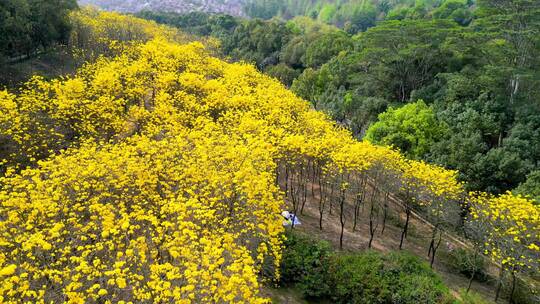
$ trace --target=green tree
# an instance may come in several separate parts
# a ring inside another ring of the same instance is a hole
[[[359,66],[362,73],[357,73],[359,78],[357,82],[369,83],[372,88],[377,91],[380,97],[404,102],[408,100],[412,92],[432,83],[437,74],[448,70],[449,66],[453,59],[453,54],[445,49],[445,45],[458,26],[453,22],[442,20],[435,21],[413,20],[406,21],[388,21],[370,29],[358,36],[356,43],[360,51],[360,56],[354,65]]]
[[[225,54],[229,55],[238,60],[243,60],[256,63],[259,68],[263,69],[267,66],[279,63],[279,55],[282,49],[294,35],[284,22],[276,21],[278,20],[265,21],[258,19],[241,22],[235,29],[231,35],[223,39],[223,43],[222,48]]]
[[[321,95],[323,92],[323,84],[320,77],[319,72],[311,68],[307,68],[298,78],[294,80],[290,89],[294,92],[299,96],[312,103],[315,109],[318,109],[318,107]]]
[[[516,194],[520,194],[522,195],[531,197],[535,201],[537,205],[540,205],[540,170],[537,170],[530,173],[527,177],[526,181],[519,185],[514,191]]]
[[[315,68],[319,67],[341,52],[346,51],[352,48],[352,41],[344,32],[334,32],[322,35],[309,44],[306,50],[303,60],[305,66]]]
[[[280,81],[287,86],[291,86],[294,80],[295,79],[300,75],[299,71],[292,68],[285,64],[281,63],[276,65],[272,66],[266,68],[265,73],[271,76],[276,78]]]
[[[75,9],[77,6],[76,0],[5,0],[0,3],[0,54],[6,57],[10,57],[29,54],[40,48],[46,48],[56,43],[66,43],[69,36],[70,26],[68,16],[69,11]]]
[[[398,148],[409,156],[415,158],[420,158],[427,155],[430,151],[432,145],[442,139],[448,132],[448,127],[437,119],[432,109],[421,100],[417,102],[408,104],[399,108],[394,108],[390,107],[387,111],[379,115],[379,120],[370,127],[366,134],[366,139],[377,144],[390,145]]]

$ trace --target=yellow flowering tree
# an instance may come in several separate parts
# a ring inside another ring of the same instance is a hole
[[[537,271],[540,261],[540,210],[528,199],[521,196],[515,196],[509,192],[498,196],[491,196],[484,193],[472,193],[469,201],[470,209],[469,223],[477,228],[483,228],[482,237],[484,253],[500,266],[499,280],[495,298],[499,298],[503,276],[508,271],[512,277],[512,284],[510,298],[513,298],[516,280],[516,272]]]

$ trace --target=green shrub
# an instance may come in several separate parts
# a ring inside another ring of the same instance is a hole
[[[394,303],[398,304],[413,303],[433,304],[438,303],[452,303],[453,299],[440,278],[429,266],[419,258],[403,251],[390,253],[386,255],[373,251],[350,254],[333,253],[328,243],[315,240],[305,235],[296,232],[288,234],[281,267],[281,285],[294,285],[306,298],[323,299],[330,299],[337,303],[362,304]]]
[[[282,258],[281,271],[281,285],[288,285],[295,284],[305,297],[325,297],[328,293],[329,287],[327,283],[327,279],[329,263],[331,252],[331,247],[329,243],[322,241],[318,241],[296,232],[294,233],[288,233]]]
[[[338,303],[386,303],[391,297],[388,284],[383,275],[384,267],[384,261],[379,253],[372,252],[368,252],[362,254],[336,255],[333,260],[330,270],[329,277],[332,287],[331,297]]]
[[[485,261],[484,257],[480,254],[475,254],[470,250],[459,248],[453,250],[448,253],[448,265],[457,272],[469,277],[474,273],[474,279],[482,282],[488,279],[485,269]]]
[[[439,303],[442,298],[448,293],[448,289],[444,284],[439,276],[430,268],[428,264],[418,258],[418,257],[408,253],[400,251],[401,252],[393,252],[385,256],[385,264],[384,275],[389,284],[390,291],[392,295],[391,303]]]
[[[417,257],[405,252],[396,252],[385,255],[375,252],[369,251],[359,254],[337,255],[332,260],[329,274],[331,289],[331,298],[338,303],[439,303],[448,294],[448,290],[443,283],[439,276],[434,273],[428,265]]]

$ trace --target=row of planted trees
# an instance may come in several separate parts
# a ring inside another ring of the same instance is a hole
[[[457,172],[422,162],[406,159],[397,152],[385,147],[379,147],[366,142],[355,142],[341,135],[342,131],[335,128],[318,139],[316,129],[308,126],[306,135],[296,135],[286,140],[287,146],[278,173],[281,186],[292,204],[294,214],[303,213],[306,203],[315,204],[319,219],[319,229],[323,229],[325,217],[334,213],[338,216],[340,226],[339,245],[343,249],[345,226],[349,220],[353,231],[357,230],[361,208],[365,210],[369,238],[368,245],[370,249],[377,232],[383,235],[390,212],[396,210],[404,220],[399,237],[399,248],[402,249],[410,229],[412,213],[420,213],[430,228],[428,255],[432,266],[445,233],[464,235],[467,240],[462,242],[455,238],[459,246],[472,247],[473,252],[478,255],[482,254],[489,258],[500,270],[495,298],[499,299],[503,278],[508,273],[511,277],[510,298],[512,302],[516,283],[516,274],[538,271],[540,252],[540,212],[531,200],[508,193],[498,196],[493,196],[483,193],[466,193],[461,183],[457,181]],[[473,273],[469,285],[469,289],[472,282]]]

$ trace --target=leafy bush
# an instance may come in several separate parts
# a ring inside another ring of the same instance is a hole
[[[329,287],[327,283],[328,267],[331,254],[331,247],[327,242],[315,240],[299,233],[288,233],[282,257],[281,272],[281,284],[286,285],[295,284],[305,296],[312,297],[320,297],[324,296],[328,293]]]
[[[329,276],[332,286],[332,292],[331,297],[338,303],[379,303],[388,302],[391,297],[389,290],[388,281],[383,277],[384,267],[384,262],[380,254],[373,252],[369,252],[361,254],[336,255],[333,261]]]
[[[374,251],[369,251],[360,253],[340,254],[332,252],[328,243],[315,240],[309,237],[295,232],[288,235],[284,250],[281,270],[282,276],[281,282],[285,285],[294,284],[307,298],[330,299],[338,303],[441,303],[442,299],[450,298],[448,291],[440,279],[429,266],[417,257],[405,252],[396,252],[385,255]]]
[[[448,292],[441,280],[431,269],[428,265],[415,256],[404,252],[396,252],[385,255],[375,252],[365,252],[360,254],[336,255],[332,261],[329,276],[331,284],[331,298],[338,303],[439,303]]]
[[[393,252],[383,257],[385,266],[384,271],[384,275],[389,284],[389,288],[392,295],[391,303],[439,303],[439,300],[449,291],[443,283],[440,277],[424,262],[414,255],[404,252]]]

